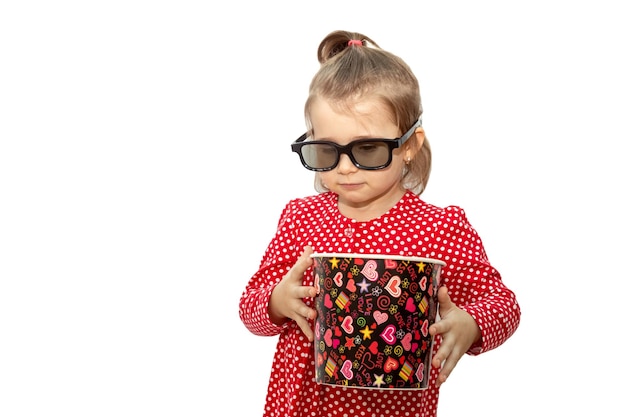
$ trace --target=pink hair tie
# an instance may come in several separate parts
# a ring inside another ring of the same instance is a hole
[[[362,46],[363,44],[361,40],[349,40],[348,42],[348,46]]]

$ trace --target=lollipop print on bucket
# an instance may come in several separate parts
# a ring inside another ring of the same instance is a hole
[[[318,293],[315,304],[318,313],[315,323],[315,347],[316,381],[319,383],[352,387],[386,389],[427,389],[431,355],[432,338],[428,332],[429,326],[436,318],[438,305],[436,295],[440,273],[445,263],[435,259],[378,255],[327,253],[312,254],[316,289]]]

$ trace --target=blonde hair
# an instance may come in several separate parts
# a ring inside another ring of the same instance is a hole
[[[365,98],[377,100],[387,108],[392,118],[402,132],[406,131],[422,116],[422,108],[419,83],[409,66],[399,57],[382,49],[370,38],[360,33],[339,30],[328,34],[319,45],[317,55],[321,66],[310,83],[309,96],[305,104],[305,118],[310,128],[310,109],[313,102],[317,97],[322,97],[338,109],[348,110],[351,104],[357,100]],[[414,147],[411,160],[407,164],[402,180],[404,186],[419,195],[424,191],[429,178],[431,167],[431,151],[428,139],[424,137],[424,142],[418,151],[416,140],[411,140],[404,145]],[[329,191],[321,182],[316,173],[315,182],[315,189],[319,192]]]

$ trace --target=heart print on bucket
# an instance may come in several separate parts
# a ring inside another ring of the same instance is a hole
[[[429,325],[436,320],[438,304],[436,296],[441,269],[446,265],[443,261],[426,258],[360,254],[324,253],[313,253],[314,284],[318,293],[315,300],[317,314],[314,331],[316,379],[318,383],[350,387],[384,389],[427,389],[432,351],[432,337],[428,334]]]

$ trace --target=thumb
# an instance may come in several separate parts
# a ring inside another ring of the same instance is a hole
[[[296,262],[296,265],[298,265],[302,268],[302,272],[304,272],[308,267],[312,265],[313,259],[312,261],[311,254],[313,253],[313,249],[309,246],[304,246],[303,251],[300,256]]]
[[[439,304],[439,310],[441,317],[448,313],[454,306],[454,305],[449,295],[447,287],[443,286],[439,288],[437,296]]]
[[[310,246],[305,246],[302,253],[293,266],[290,270],[289,273],[290,276],[294,277],[294,279],[301,279],[305,271],[311,266],[313,261],[310,255],[314,252]]]

